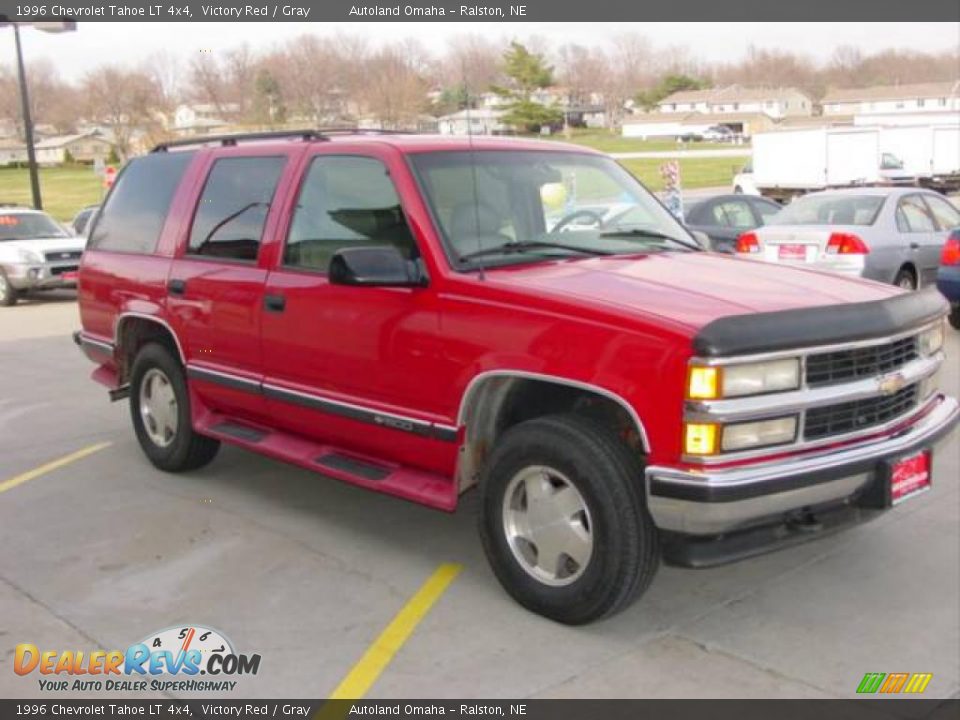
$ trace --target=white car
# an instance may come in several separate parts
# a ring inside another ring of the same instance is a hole
[[[755,183],[753,172],[752,161],[748,161],[743,167],[740,172],[735,175],[733,181],[733,192],[736,194],[742,194],[760,196],[762,195]]]
[[[72,235],[50,216],[43,212],[21,207],[0,207],[0,306],[13,306],[23,293],[76,286],[76,274],[87,238]]]

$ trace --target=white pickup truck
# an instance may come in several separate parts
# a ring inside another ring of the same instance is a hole
[[[23,293],[76,286],[76,274],[87,238],[74,236],[47,214],[32,209],[6,206],[0,208],[0,306],[13,306]]]

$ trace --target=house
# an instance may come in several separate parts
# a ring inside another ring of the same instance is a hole
[[[34,144],[37,164],[45,166],[62,165],[70,159],[79,162],[92,163],[98,160],[105,161],[110,154],[113,146],[109,141],[94,132],[83,134],[64,135],[45,138]]]
[[[219,105],[208,103],[196,103],[179,105],[174,112],[172,125],[169,129],[180,136],[190,136],[212,134],[222,130],[232,123],[231,117],[239,113],[239,105],[235,103],[227,103]]]
[[[476,109],[464,110],[442,116],[438,120],[438,129],[441,134],[450,135],[487,135],[502,134],[510,131],[510,127],[502,122],[501,118],[506,114],[504,110],[486,107],[481,107]]]
[[[710,115],[735,113],[762,114],[776,120],[792,116],[810,116],[813,112],[813,101],[808,95],[794,88],[756,88],[731,85],[727,87],[679,91],[668,96],[658,103],[658,111],[662,113],[700,113]]]
[[[830,89],[821,101],[824,116],[847,116],[911,114],[947,114],[960,112],[960,80],[944,82],[866,87],[862,88]]]

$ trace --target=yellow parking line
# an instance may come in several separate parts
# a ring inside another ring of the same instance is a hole
[[[50,462],[0,483],[0,493],[10,490],[22,484],[81,459],[108,447],[112,443],[104,442],[89,446],[70,454]]]
[[[337,687],[330,696],[330,700],[359,699],[364,696],[432,607],[460,572],[463,566],[456,564],[442,564],[399,612]]]

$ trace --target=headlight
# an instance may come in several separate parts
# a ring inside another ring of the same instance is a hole
[[[943,322],[939,321],[935,325],[921,333],[918,337],[918,345],[921,355],[927,356],[935,354],[942,348],[944,339],[944,331]]]
[[[29,264],[42,263],[43,259],[38,253],[25,249],[18,249],[17,251],[20,262]]]
[[[797,422],[796,416],[791,416],[768,420],[730,424],[723,427],[721,449],[726,452],[783,444],[792,442],[796,438]]]
[[[798,357],[775,360],[726,366],[691,366],[688,381],[688,399],[712,399],[744,396],[799,389],[800,365]]]

